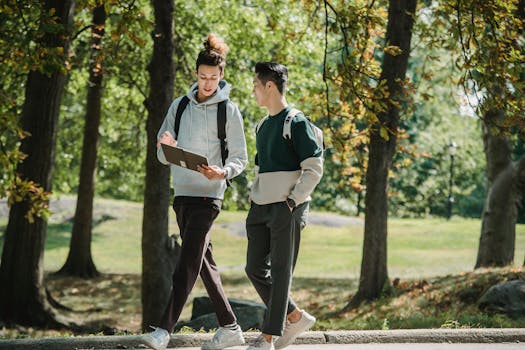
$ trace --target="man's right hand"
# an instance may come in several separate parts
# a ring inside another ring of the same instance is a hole
[[[157,148],[159,148],[161,143],[169,145],[174,147],[177,145],[177,141],[175,140],[174,139],[169,131],[165,131],[161,136],[158,142],[157,143]]]

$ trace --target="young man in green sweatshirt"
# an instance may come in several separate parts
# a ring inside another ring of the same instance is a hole
[[[253,93],[259,105],[267,108],[269,115],[257,126],[256,145],[257,153],[255,158],[256,176],[251,192],[251,205],[246,222],[248,242],[246,272],[267,307],[267,311],[262,328],[262,333],[248,350],[268,350],[281,349],[291,344],[298,335],[311,327],[315,322],[315,318],[297,306],[289,295],[293,271],[299,250],[300,232],[305,225],[311,193],[322,177],[323,168],[322,149],[317,143],[314,132],[307,118],[301,113],[291,118],[291,142],[283,137],[283,125],[291,109],[286,101],[285,94],[288,77],[287,68],[281,64],[269,62],[256,63]]]

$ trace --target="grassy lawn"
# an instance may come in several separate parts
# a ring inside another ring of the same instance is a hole
[[[364,226],[358,221],[340,228],[309,224],[303,233],[300,253],[294,280],[293,295],[300,305],[314,312],[320,318],[315,329],[361,329],[439,327],[443,325],[478,327],[525,327],[525,320],[512,321],[504,316],[482,314],[472,302],[462,302],[462,291],[477,285],[476,293],[481,293],[491,283],[507,279],[524,278],[525,272],[521,267],[525,254],[525,225],[517,225],[515,266],[504,269],[471,272],[476,258],[481,220],[457,218],[450,220],[432,218],[428,219],[389,219],[388,266],[390,279],[399,278],[399,284],[395,289],[395,295],[364,306],[353,312],[343,314],[339,312],[346,304],[356,290],[360,269]],[[140,289],[142,204],[98,198],[95,205],[95,221],[92,250],[95,264],[105,275],[93,281],[48,277],[48,286],[52,293],[60,302],[77,310],[99,310],[80,316],[85,320],[107,324],[119,330],[140,331]],[[216,260],[221,268],[228,296],[257,300],[253,288],[244,275],[246,240],[241,233],[246,213],[222,211],[212,231]],[[60,268],[67,257],[74,205],[64,205],[52,217],[49,223],[44,262],[46,272],[52,272]],[[178,233],[174,214],[170,211],[170,233]],[[206,295],[202,285],[198,283],[192,296]],[[181,317],[188,318],[191,311],[191,297]],[[4,234],[7,218],[0,217],[0,235]]]
[[[388,254],[388,268],[390,277],[415,278],[458,273],[472,270],[476,258],[481,224],[480,220],[457,218],[450,219],[389,219]],[[96,207],[95,218],[97,223],[93,230],[93,256],[97,266],[102,272],[113,273],[140,273],[141,265],[141,255],[140,242],[142,219],[142,204],[136,203],[98,199]],[[300,277],[320,276],[338,278],[359,278],[363,239],[363,225],[335,227],[308,225],[302,236],[300,256],[297,265],[295,276]],[[235,223],[242,226],[246,217],[246,212],[230,212],[222,211],[213,228],[212,235],[216,260],[225,271],[242,272],[245,260],[246,239],[242,236],[229,233],[229,225]],[[67,257],[71,227],[71,220],[50,221],[44,262],[46,271],[54,271],[62,265]],[[517,225],[515,267],[521,266],[525,253],[525,225]],[[178,233],[174,214],[170,209],[170,234]],[[70,216],[64,215],[68,219],[72,217],[73,207]]]
[[[476,258],[481,224],[480,220],[458,218],[454,217],[449,221],[440,218],[422,219],[389,219],[388,254],[388,266],[390,278],[415,278],[458,273],[472,270]],[[95,226],[93,230],[93,244],[92,249],[94,260],[99,270],[108,273],[141,273],[141,243],[142,207],[141,203],[136,203],[104,199],[97,199],[95,207]],[[295,274],[298,277],[358,278],[360,271],[363,237],[363,224],[338,227],[332,227],[309,224],[303,233],[300,254]],[[247,212],[230,212],[222,211],[212,230],[212,237],[216,259],[224,271],[242,272],[245,260],[246,240],[241,234],[232,234],[231,226],[238,230],[242,229]],[[50,220],[44,261],[45,271],[54,271],[61,267],[67,257],[74,206],[63,210]],[[515,267],[520,267],[525,256],[525,225],[517,225],[515,260]],[[170,234],[178,232],[173,212],[170,209]],[[0,233],[4,232],[7,218],[0,218]]]

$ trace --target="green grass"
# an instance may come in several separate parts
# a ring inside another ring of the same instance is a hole
[[[388,268],[390,277],[415,278],[446,274],[453,274],[474,269],[481,224],[479,220],[455,218],[449,221],[442,219],[389,219],[388,254]],[[363,226],[329,227],[308,225],[303,234],[295,276],[300,277],[314,277],[357,278],[360,272],[363,238]],[[245,260],[246,238],[233,236],[222,228],[215,228],[213,232],[214,250],[218,263],[230,270],[241,270]],[[525,253],[525,225],[517,225],[515,266],[521,266]],[[245,219],[246,213],[239,212],[235,213],[228,212],[220,215],[217,223],[240,221]]]
[[[389,219],[388,254],[388,269],[390,277],[415,278],[458,273],[472,270],[476,258],[481,224],[480,220],[456,218],[449,221],[437,218],[425,219]],[[108,273],[141,273],[141,241],[142,207],[141,203],[137,203],[97,198],[95,204],[95,225],[93,231],[92,251],[94,260],[99,270]],[[363,241],[363,225],[339,227],[331,227],[308,225],[303,233],[299,258],[295,273],[295,277],[359,278]],[[225,272],[242,273],[246,255],[246,238],[228,232],[228,223],[243,225],[247,212],[232,212],[222,211],[212,230],[212,238],[216,260]],[[73,206],[64,209],[51,218],[48,228],[44,263],[45,271],[54,271],[61,267],[67,256],[72,225],[71,220],[74,210]],[[525,225],[517,225],[515,260],[515,267],[522,265],[525,254]],[[170,234],[178,232],[174,214],[170,209]],[[0,231],[2,235],[5,230],[6,218],[0,218]]]

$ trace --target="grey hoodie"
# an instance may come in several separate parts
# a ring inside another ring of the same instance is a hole
[[[229,101],[226,110],[226,140],[229,153],[224,166],[222,164],[217,122],[217,107],[219,102],[229,99],[230,85],[224,81],[221,81],[216,92],[204,102],[199,103],[196,99],[197,83],[193,84],[186,95],[190,100],[181,117],[177,146],[207,157],[210,165],[216,165],[226,170],[228,180],[240,174],[245,168],[247,164],[247,154],[242,117],[238,108],[235,104]],[[171,164],[171,173],[173,181],[175,196],[193,196],[223,199],[226,184],[226,180],[210,180],[200,173],[177,166]],[[182,96],[172,103],[157,136],[158,140],[166,130],[174,136],[174,125],[177,108]],[[157,149],[157,157],[160,162],[167,165],[168,163],[161,148]]]

